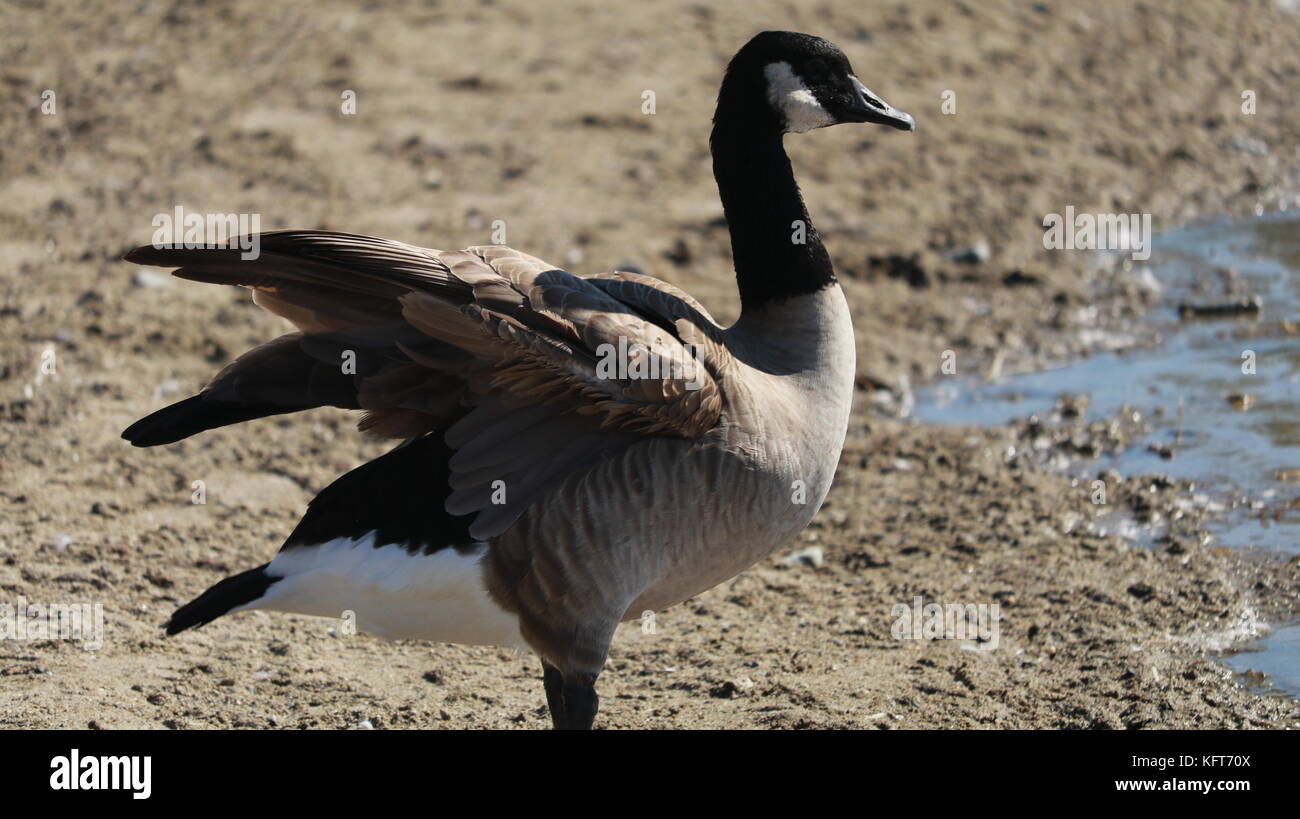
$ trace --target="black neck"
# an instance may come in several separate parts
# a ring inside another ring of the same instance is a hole
[[[836,281],[830,259],[808,215],[782,143],[782,131],[765,100],[760,103],[766,111],[758,116],[736,117],[721,97],[711,139],[713,167],[730,233],[743,314],[797,295],[814,292]]]

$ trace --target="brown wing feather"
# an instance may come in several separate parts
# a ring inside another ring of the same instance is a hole
[[[180,278],[250,287],[258,304],[295,324],[302,332],[300,345],[325,362],[347,350],[360,351],[351,404],[368,411],[359,426],[370,434],[404,437],[442,428],[456,454],[451,464],[453,493],[446,503],[458,513],[479,512],[471,534],[482,539],[503,532],[550,480],[649,434],[696,438],[717,424],[723,404],[718,375],[729,358],[712,317],[688,294],[649,277],[624,273],[584,279],[502,245],[444,252],[373,237],[319,231],[285,231],[260,235],[260,256],[246,261],[234,250],[141,247],[126,256],[137,263],[173,267]],[[656,373],[610,371],[621,351],[630,351],[631,363],[678,364]],[[490,491],[501,480],[508,486],[508,503],[495,502]]]

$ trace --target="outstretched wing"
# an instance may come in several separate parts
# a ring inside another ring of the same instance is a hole
[[[728,359],[716,324],[692,298],[650,277],[621,273],[584,279],[501,245],[443,252],[372,237],[321,231],[286,231],[259,235],[260,255],[245,261],[237,250],[140,247],[126,256],[132,262],[169,267],[184,279],[252,287],[257,304],[291,321],[300,331],[254,349],[221,372],[201,394],[138,422],[124,435],[139,445],[169,442],[203,429],[273,413],[327,405],[367,410],[361,428],[388,437],[409,437],[438,429],[453,451],[447,512],[476,515],[471,534],[482,539],[500,533],[521,513],[539,489],[570,471],[649,434],[694,438],[715,426],[722,412],[721,373]]]

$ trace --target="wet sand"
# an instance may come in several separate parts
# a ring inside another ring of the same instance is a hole
[[[781,27],[820,34],[842,45],[866,84],[918,120],[915,135],[845,127],[787,139],[797,176],[855,309],[861,390],[833,495],[803,538],[734,580],[658,616],[654,634],[623,626],[602,683],[601,727],[1283,727],[1300,723],[1296,702],[1249,692],[1206,655],[1296,605],[1300,562],[1216,549],[1178,481],[1109,475],[1107,507],[1092,503],[1091,486],[1051,473],[1031,443],[1094,425],[1098,441],[1123,445],[1122,424],[1062,418],[1059,430],[933,428],[895,417],[909,386],[937,376],[949,349],[961,373],[1025,368],[1077,354],[1144,311],[1150,299],[1128,270],[1093,267],[1087,254],[1043,250],[1042,216],[1065,210],[1152,213],[1157,227],[1274,205],[1296,189],[1300,18],[1269,3],[969,3],[928,1],[866,8],[852,2],[637,5],[450,3],[406,12],[360,11],[341,4],[235,4],[193,8],[53,3],[4,11],[0,165],[0,602],[102,602],[108,631],[98,652],[57,640],[0,642],[0,725],[16,727],[472,727],[548,726],[535,658],[492,649],[394,642],[338,633],[338,622],[259,613],[237,615],[173,639],[161,637],[168,612],[226,574],[268,561],[316,489],[387,447],[359,437],[345,412],[320,411],[215,431],[169,447],[135,451],[117,437],[130,421],[198,389],[219,366],[284,327],[237,290],[139,276],[119,255],[151,239],[153,215],[174,209],[260,213],[263,228],[319,227],[371,233],[442,248],[481,244],[501,218],[509,243],[580,273],[630,265],[690,289],[725,322],[737,306],[706,142],[724,61],[756,30]],[[894,638],[892,608],[915,600],[999,605],[999,647]],[[1089,532],[1088,522],[1113,507],[1178,515],[1176,536],[1147,550]],[[807,546],[821,548],[821,566],[781,558]],[[988,259],[971,265],[950,257],[983,242]],[[40,114],[42,90],[56,91],[57,114]],[[356,91],[357,115],[340,114],[342,91]],[[1256,114],[1242,114],[1242,90],[1255,91]],[[655,91],[656,114],[641,114],[643,91]],[[204,481],[207,504],[191,504],[194,480]]]

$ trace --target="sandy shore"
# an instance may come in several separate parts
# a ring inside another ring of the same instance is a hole
[[[509,243],[581,273],[629,264],[690,289],[724,321],[737,314],[726,236],[706,153],[712,105],[724,60],[756,30],[781,27],[821,34],[841,44],[868,85],[919,121],[915,135],[843,127],[788,140],[797,175],[856,311],[861,389],[835,490],[804,539],[732,581],[659,616],[654,634],[624,626],[602,683],[602,727],[1279,727],[1300,724],[1300,705],[1249,692],[1206,655],[1296,604],[1300,563],[1215,549],[1180,484],[1135,475],[1109,481],[1108,504],[1177,519],[1174,537],[1147,550],[1089,532],[1091,488],[1046,470],[1030,439],[1109,434],[1104,419],[1062,419],[1053,430],[932,428],[892,417],[908,386],[938,376],[943,351],[955,351],[959,373],[1024,368],[1077,354],[1102,330],[1141,315],[1147,298],[1125,272],[1090,268],[1084,254],[1042,250],[1043,214],[1076,210],[1152,213],[1157,227],[1273,204],[1298,188],[1300,18],[1270,3],[855,2],[634,5],[498,1],[397,12],[358,11],[342,3],[233,3],[194,8],[56,3],[5,10],[0,118],[0,602],[100,602],[108,630],[97,652],[67,641],[0,641],[0,725],[7,727],[353,727],[541,727],[548,724],[534,657],[487,649],[399,642],[330,632],[336,622],[255,612],[168,640],[158,627],[171,610],[228,573],[267,561],[316,489],[386,447],[359,439],[347,414],[330,410],[216,431],[167,448],[135,451],[117,437],[131,420],[194,391],[230,357],[283,329],[239,291],[137,275],[120,253],[151,238],[153,214],[174,209],[261,213],[262,229],[326,226],[447,248],[486,243],[492,221],[505,219]],[[892,608],[922,599],[1000,606],[998,648],[894,638]],[[821,566],[782,561],[783,554],[819,546]],[[988,259],[964,265],[951,254],[982,243]],[[342,91],[356,91],[357,115],[340,114]],[[43,90],[56,91],[57,114],[40,113]],[[644,90],[656,92],[656,114],[640,113]],[[204,481],[207,504],[191,504],[193,481]],[[1256,114],[1242,114],[1242,91],[1254,91]]]

